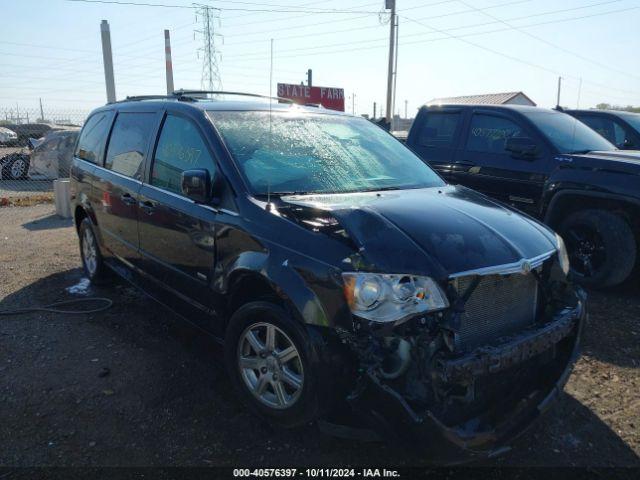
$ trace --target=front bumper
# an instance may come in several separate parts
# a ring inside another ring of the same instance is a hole
[[[371,370],[361,377],[361,384],[357,394],[351,397],[353,411],[366,412],[367,423],[385,437],[395,436],[402,440],[410,439],[428,451],[430,457],[446,463],[452,463],[493,456],[507,449],[506,445],[519,435],[549,408],[559,396],[571,372],[572,367],[579,355],[580,338],[586,317],[586,295],[580,291],[576,293],[579,299],[575,307],[562,309],[545,325],[529,332],[525,332],[495,347],[482,347],[460,358],[438,361],[435,370],[442,380],[448,382],[468,382],[481,377],[498,377],[504,372],[556,349],[561,345],[566,353],[559,368],[551,379],[527,391],[507,408],[503,405],[495,405],[492,411],[482,412],[460,423],[452,424],[445,422],[429,409],[417,409],[406,396],[383,381]]]

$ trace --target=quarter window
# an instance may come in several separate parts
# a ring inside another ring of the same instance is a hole
[[[514,137],[526,137],[519,125],[508,119],[496,116],[479,114],[475,114],[472,118],[467,145],[467,150],[471,151],[498,154],[508,153],[505,149],[505,144],[508,139]]]
[[[195,125],[190,121],[180,117],[168,115],[164,123],[155,153],[151,176],[151,184],[158,187],[177,193],[181,193],[181,175],[183,171],[193,169],[207,169],[212,177],[214,176],[215,165],[201,136]]]
[[[105,168],[132,178],[141,179],[144,166],[144,157],[150,136],[154,125],[155,113],[120,113],[116,119],[109,143],[105,164]]]
[[[86,122],[83,129],[74,155],[78,158],[97,164],[101,164],[102,155],[111,122],[112,112],[102,112],[91,116]]]
[[[461,113],[445,112],[441,113],[428,113],[420,135],[419,143],[421,146],[434,147],[452,147],[454,140],[454,136],[460,121]]]

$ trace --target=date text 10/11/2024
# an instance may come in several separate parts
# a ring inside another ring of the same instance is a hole
[[[364,468],[360,469],[346,468],[308,468],[304,469],[286,468],[260,468],[256,469],[233,469],[233,476],[236,478],[249,477],[277,477],[292,478],[296,477],[313,478],[397,478],[401,476],[397,470],[391,470],[383,468]]]

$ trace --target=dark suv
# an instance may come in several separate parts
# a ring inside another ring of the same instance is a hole
[[[638,230],[640,218],[640,152],[621,151],[581,122],[562,112],[535,107],[508,105],[445,105],[422,107],[410,129],[407,144],[447,180],[455,184],[461,184],[488,195],[542,220],[557,231],[566,242],[574,278],[585,285],[596,287],[614,286],[629,277],[636,263]]]
[[[599,110],[595,109],[585,110],[565,110],[562,111],[573,116],[581,121],[597,132],[617,147],[624,150],[640,150],[640,114],[630,112],[610,110]]]
[[[274,423],[290,427],[321,418],[352,418],[385,434],[398,429],[412,437],[429,438],[429,452],[488,454],[512,438],[550,405],[561,389],[576,356],[585,311],[585,295],[567,282],[568,261],[561,239],[543,225],[466,188],[450,186],[397,140],[365,119],[325,110],[257,100],[247,102],[198,99],[187,91],[165,99],[124,101],[96,109],[86,121],[77,144],[71,175],[71,195],[85,273],[93,281],[105,280],[108,267],[225,344],[226,367],[237,393],[253,411]]]

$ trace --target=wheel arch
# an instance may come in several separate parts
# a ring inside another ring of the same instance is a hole
[[[567,189],[556,193],[551,199],[546,210],[544,217],[544,223],[555,229],[559,226],[563,218],[572,213],[580,210],[591,209],[599,209],[606,210],[618,213],[630,224],[637,238],[640,227],[640,200],[638,200],[619,195],[603,192],[592,192],[588,191]]]
[[[220,286],[220,292],[228,298],[226,306],[230,317],[239,307],[251,301],[268,299],[284,308],[297,320],[305,324],[327,326],[331,323],[315,291],[311,289],[306,280],[299,270],[302,266],[293,267],[291,260],[274,259],[268,252],[246,252],[241,254],[223,276],[225,280]]]

